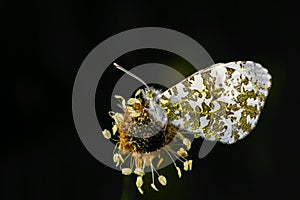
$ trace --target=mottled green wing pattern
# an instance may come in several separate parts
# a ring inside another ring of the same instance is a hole
[[[243,62],[239,61],[225,64],[217,64],[197,72],[170,88],[160,95],[160,104],[167,112],[168,119],[174,126],[179,127],[181,131],[193,132],[196,136],[200,136],[207,140],[218,141],[229,144],[234,143],[243,138],[255,127],[271,86],[271,77],[267,70],[257,63],[250,61]]]

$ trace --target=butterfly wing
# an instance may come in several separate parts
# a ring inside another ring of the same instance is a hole
[[[191,132],[208,140],[217,141],[229,144],[233,143],[243,138],[255,127],[271,86],[271,76],[266,69],[259,64],[251,61],[242,62],[243,61],[231,62],[226,64],[220,63],[204,69],[197,72],[167,90],[160,95],[160,104],[167,112],[168,120],[175,126],[184,131]]]

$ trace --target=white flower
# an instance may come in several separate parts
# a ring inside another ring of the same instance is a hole
[[[128,105],[132,105],[136,103],[137,104],[141,104],[141,103],[138,99],[134,98],[129,98],[131,99],[128,99],[127,103]]]
[[[136,185],[140,193],[143,194],[144,193],[142,189],[141,188],[143,184],[143,181],[142,176],[138,176],[136,181]]]
[[[185,158],[186,157],[188,156],[187,150],[186,152],[183,148],[180,148],[177,152],[178,155]]]
[[[184,169],[185,171],[192,170],[192,160],[187,160],[189,161],[185,161],[184,164]]]
[[[144,193],[142,189],[140,188],[142,187],[138,187],[139,192],[143,195]]]
[[[189,170],[192,170],[192,160],[189,160],[188,162]]]
[[[113,115],[113,118],[117,124],[119,124],[123,122],[124,122],[124,118],[122,114],[118,113],[115,113],[114,117]]]
[[[184,164],[184,170],[187,171],[188,171],[189,167],[188,161],[186,161],[182,164]]]
[[[122,114],[113,112],[111,111],[109,111],[109,116],[114,119],[114,122],[115,120],[116,124],[120,124],[120,123],[124,122],[124,118]]]
[[[152,183],[151,186],[154,190],[159,191],[156,187],[154,183]]]
[[[138,96],[142,91],[143,93],[143,89],[140,89],[136,91],[135,96]]]
[[[179,178],[181,178],[182,174],[181,175],[181,171],[179,167],[176,167],[178,174]]]
[[[121,161],[123,164],[124,160],[121,155],[122,154],[117,153],[115,155],[114,153],[113,160],[116,164],[117,167],[120,163]]]
[[[113,125],[112,130],[114,136],[117,131],[117,126],[115,125]]]
[[[166,178],[162,175],[161,174],[158,178],[159,182],[163,185],[165,186],[167,183],[167,182]]]
[[[120,107],[124,109],[126,109],[125,99],[121,96],[119,95],[115,95],[115,99],[116,98],[121,100],[121,106]]]
[[[123,168],[122,170],[122,174],[126,175],[130,175],[132,172],[131,168]]]
[[[189,139],[188,138],[184,138],[183,141],[183,143],[187,148],[188,151],[191,147],[191,143]]]
[[[136,181],[136,185],[138,188],[142,186],[143,185],[143,181],[142,176],[138,176]]]
[[[111,134],[109,130],[105,129],[102,131],[103,136],[107,139],[110,139],[111,138]]]
[[[161,157],[157,163],[157,167],[159,167],[162,163],[164,159],[162,158]]]
[[[146,173],[140,168],[136,168],[134,171],[134,173],[140,176],[142,176]]]

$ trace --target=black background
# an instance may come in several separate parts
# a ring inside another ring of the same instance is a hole
[[[80,65],[91,50],[105,39],[122,31],[138,27],[153,26],[169,28],[182,32],[199,42],[209,53],[216,63],[240,60],[254,60],[267,67],[272,75],[273,83],[271,91],[257,127],[247,138],[231,146],[217,144],[211,153],[200,161],[196,156],[202,140],[194,141],[190,156],[194,159],[193,171],[187,173],[179,180],[172,165],[160,171],[168,176],[168,185],[157,193],[150,188],[150,176],[146,175],[144,188],[145,192],[144,199],[245,199],[292,198],[297,192],[297,181],[299,181],[298,118],[297,113],[299,101],[298,93],[299,67],[299,22],[297,6],[285,1],[278,2],[268,1],[200,1],[196,4],[185,1],[176,2],[172,1],[125,3],[104,3],[99,1],[7,1],[1,3],[1,33],[2,61],[3,99],[8,101],[3,105],[1,140],[1,187],[0,199],[142,199],[136,189],[134,176],[126,177],[100,163],[85,149],[78,136],[73,122],[71,105],[73,84]],[[151,62],[173,63],[177,56],[152,50],[123,55],[124,66],[135,66],[139,64]],[[98,115],[105,115],[109,105],[105,99],[110,100],[110,94],[113,84],[124,74],[114,69],[109,69],[102,88],[107,97],[97,100]]]

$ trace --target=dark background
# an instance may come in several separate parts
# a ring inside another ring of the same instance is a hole
[[[71,105],[72,99],[72,89],[76,74],[81,64],[90,51],[105,39],[122,31],[138,27],[153,26],[169,28],[182,32],[199,42],[209,53],[216,63],[240,60],[254,60],[267,67],[273,78],[273,86],[257,127],[247,138],[231,146],[217,144],[211,153],[203,159],[196,158],[202,140],[195,141],[190,155],[194,160],[193,171],[187,173],[179,180],[172,165],[161,171],[168,177],[168,185],[157,193],[150,188],[150,175],[146,176],[144,188],[145,192],[144,199],[241,199],[292,198],[297,193],[299,177],[298,122],[298,111],[299,49],[299,14],[296,6],[286,1],[277,2],[269,1],[225,1],[221,2],[209,1],[199,1],[197,5],[186,1],[161,1],[154,3],[141,2],[137,3],[104,3],[100,1],[7,1],[1,3],[1,14],[2,80],[4,80],[3,99],[8,101],[3,106],[3,127],[1,133],[1,187],[0,199],[142,199],[135,188],[135,176],[126,177],[100,163],[85,149],[78,136],[73,122]],[[173,63],[177,56],[152,50],[123,55],[125,67],[150,62]],[[109,69],[104,90],[108,99],[115,82],[124,73]],[[109,102],[97,99],[98,114],[107,115],[100,108],[108,109]]]

